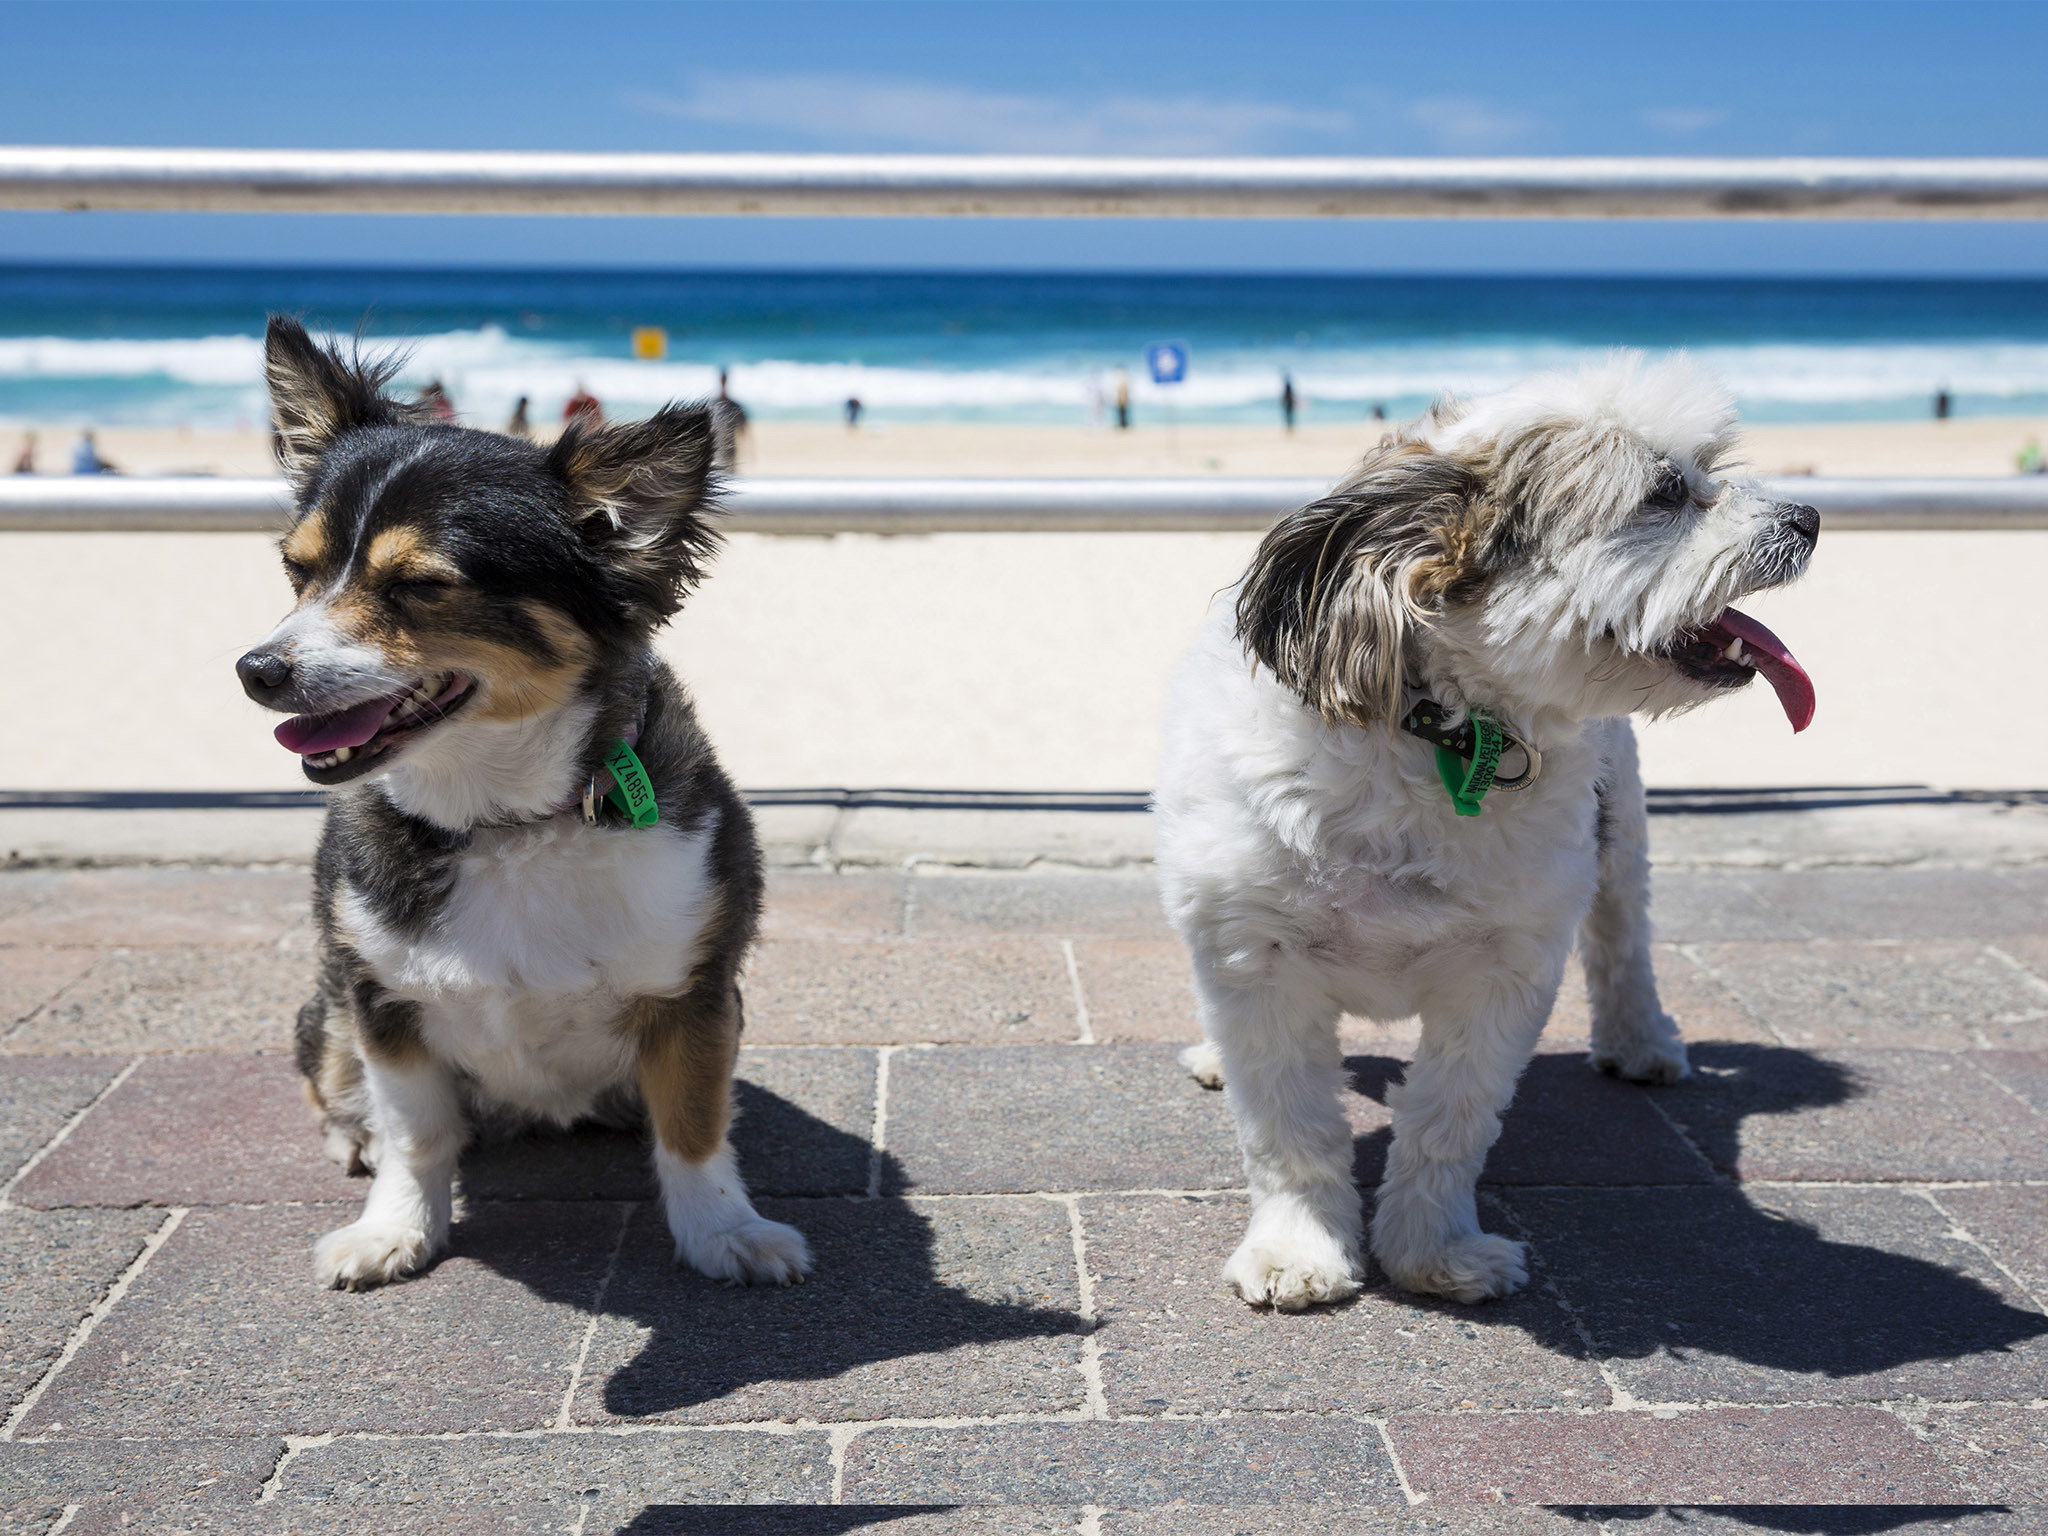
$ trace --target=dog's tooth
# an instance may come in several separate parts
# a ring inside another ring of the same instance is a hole
[[[1732,638],[1722,653],[1726,660],[1740,662],[1742,655],[1742,643],[1740,638]]]
[[[354,748],[343,746],[335,749],[332,755],[333,759],[337,764],[349,761],[354,754]]]

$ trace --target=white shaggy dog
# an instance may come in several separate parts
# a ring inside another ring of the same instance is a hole
[[[1576,374],[1546,375],[1474,403],[1441,402],[1412,430],[1384,441],[1339,489],[1277,524],[1176,675],[1157,803],[1165,909],[1190,948],[1205,1040],[1182,1058],[1205,1083],[1225,1085],[1242,1142],[1253,1207],[1248,1232],[1224,1274],[1246,1301],[1290,1310],[1351,1296],[1363,1280],[1361,1201],[1352,1181],[1352,1138],[1339,1104],[1338,1016],[1421,1020],[1420,1048],[1391,1103],[1394,1135],[1372,1225],[1372,1252],[1396,1284],[1469,1302],[1509,1293],[1526,1280],[1523,1245],[1479,1228],[1474,1182],[1549,1013],[1576,933],[1592,998],[1592,1064],[1636,1081],[1672,1082],[1688,1072],[1679,1031],[1660,1005],[1650,964],[1645,811],[1629,714],[1681,711],[1765,674],[1797,730],[1812,716],[1812,685],[1776,637],[1728,604],[1799,576],[1817,539],[1818,515],[1719,474],[1735,438],[1727,395],[1686,361],[1621,356]]]

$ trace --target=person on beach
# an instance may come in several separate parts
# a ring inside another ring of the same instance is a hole
[[[117,472],[113,464],[99,455],[94,432],[89,428],[82,431],[80,437],[73,450],[72,461],[72,474],[77,475],[109,474]]]
[[[505,429],[507,435],[524,440],[530,440],[533,434],[529,413],[529,397],[522,395],[518,399],[513,413]]]
[[[857,397],[849,397],[845,403],[844,410],[846,424],[849,430],[857,429],[859,425],[864,409],[862,401]]]
[[[1297,394],[1291,375],[1284,373],[1280,399],[1280,406],[1286,432],[1290,435],[1294,432],[1298,399]]]
[[[589,428],[603,424],[604,417],[600,401],[585,388],[583,381],[578,380],[574,393],[565,406],[562,419],[566,423],[581,423]]]
[[[421,404],[427,407],[436,421],[451,423],[455,420],[456,412],[453,401],[439,379],[430,381],[421,391],[419,398]]]
[[[35,456],[37,440],[35,432],[25,432],[23,436],[21,446],[13,467],[13,473],[18,475],[33,474],[35,470]]]
[[[747,411],[730,395],[728,370],[720,368],[718,394],[713,406],[714,417],[725,429],[721,435],[717,468],[731,470],[737,466],[750,424]]]
[[[1950,393],[1946,386],[1942,386],[1936,392],[1933,405],[1933,415],[1935,420],[1947,420],[1950,415],[1952,402]]]
[[[1131,396],[1129,378],[1125,370],[1118,368],[1114,378],[1114,405],[1117,430],[1129,430],[1131,423]]]

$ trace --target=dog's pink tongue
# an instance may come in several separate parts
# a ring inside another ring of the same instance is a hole
[[[1752,665],[1760,671],[1773,688],[1796,734],[1811,724],[1816,705],[1816,692],[1811,678],[1782,641],[1761,623],[1731,607],[1722,612],[1714,627],[1741,641]]]
[[[357,747],[367,742],[375,735],[396,702],[398,697],[386,697],[367,701],[350,709],[331,714],[295,716],[275,728],[274,737],[290,751],[303,755],[319,754],[341,747]]]

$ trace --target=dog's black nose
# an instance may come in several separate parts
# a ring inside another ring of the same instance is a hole
[[[236,670],[247,695],[256,702],[267,704],[292,680],[291,662],[278,652],[258,649],[243,655],[236,664]]]
[[[1802,504],[1780,504],[1777,511],[1787,525],[1797,532],[1810,544],[1817,542],[1820,526],[1820,515],[1814,507]]]

